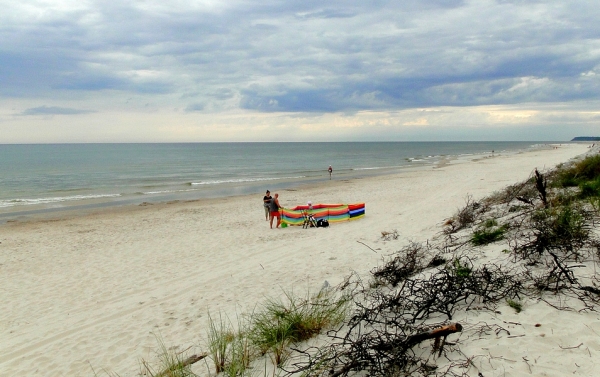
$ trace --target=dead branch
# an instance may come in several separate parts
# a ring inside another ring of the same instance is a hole
[[[545,207],[549,206],[548,205],[546,188],[547,186],[547,182],[545,178],[536,168],[534,172],[535,172],[536,189],[538,190],[540,198],[541,199],[544,206]]]
[[[207,357],[209,353],[204,353],[197,355],[193,355],[187,358],[179,363],[175,366],[173,367],[182,368],[183,368],[193,364]],[[155,375],[155,377],[167,377],[172,375],[173,369],[169,369],[165,370]]]

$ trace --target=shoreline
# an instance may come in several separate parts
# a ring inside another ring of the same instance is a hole
[[[65,219],[99,213],[114,211],[119,212],[141,206],[158,206],[176,203],[184,203],[199,202],[223,199],[233,199],[261,195],[268,187],[273,193],[277,190],[286,191],[297,191],[322,185],[326,186],[336,182],[343,182],[351,180],[370,179],[385,176],[394,176],[416,171],[441,168],[452,164],[468,162],[474,160],[505,156],[539,150],[545,150],[560,143],[533,143],[529,148],[521,150],[478,153],[469,153],[458,155],[445,155],[433,156],[436,160],[431,163],[400,166],[393,168],[371,169],[357,169],[353,175],[344,174],[341,177],[334,172],[334,180],[328,180],[326,173],[319,180],[313,177],[309,179],[282,181],[265,181],[243,188],[225,187],[223,191],[219,191],[212,187],[207,193],[176,193],[146,197],[108,200],[92,199],[87,199],[50,205],[46,204],[28,205],[0,208],[0,227],[6,224],[42,220],[48,220]],[[260,184],[261,190],[252,189]],[[242,194],[234,192],[242,190]]]
[[[214,184],[186,183],[179,187],[171,185],[169,189],[153,192],[141,187],[134,192],[124,187],[100,191],[90,188],[85,191],[78,191],[81,197],[73,196],[72,188],[66,187],[66,191],[59,191],[48,193],[49,197],[32,197],[22,196],[0,200],[0,224],[14,220],[22,220],[39,217],[59,217],[62,213],[77,212],[91,212],[97,209],[138,205],[145,203],[156,204],[178,200],[183,201],[260,194],[267,187],[273,190],[283,190],[298,187],[317,185],[329,179],[325,170],[321,175],[308,174],[304,171],[295,171],[299,177],[282,176],[252,180],[215,182]],[[450,160],[459,160],[470,159],[491,154],[490,150],[473,153],[469,152],[453,154],[416,155],[399,160],[394,166],[373,166],[369,168],[338,169],[334,170],[334,180],[356,179],[398,174],[415,169],[425,169],[442,164]],[[544,142],[530,143],[517,148],[497,150],[495,156],[546,148],[555,144]],[[494,148],[493,143],[487,147]]]
[[[10,374],[53,376],[72,375],[93,376],[90,365],[96,370],[104,369],[124,376],[136,375],[138,362],[142,358],[152,360],[157,347],[156,336],[160,335],[167,347],[199,349],[206,332],[207,313],[221,312],[234,320],[237,314],[247,312],[266,297],[277,297],[285,290],[317,290],[326,279],[332,286],[338,284],[352,271],[364,276],[386,256],[412,240],[424,241],[439,232],[441,223],[462,205],[466,196],[471,195],[476,199],[512,184],[525,180],[535,167],[543,170],[590,151],[585,144],[565,144],[557,149],[544,149],[478,159],[466,159],[437,167],[362,179],[328,181],[323,184],[279,191],[283,207],[312,202],[366,202],[366,216],[358,220],[332,225],[326,229],[304,229],[297,227],[271,230],[265,220],[260,197],[253,195],[128,207],[56,219],[11,222],[0,226],[0,277],[5,299],[13,304],[0,314],[0,369]],[[381,232],[397,229],[400,237],[395,241],[382,241]]]

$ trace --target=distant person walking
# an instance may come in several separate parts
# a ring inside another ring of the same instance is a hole
[[[330,179],[331,181],[332,175],[333,170],[331,165],[329,165],[328,171],[329,173]]]
[[[273,228],[273,221],[274,217],[278,217],[277,218],[276,228],[280,227],[281,221],[280,207],[281,208],[278,198],[279,197],[278,193],[275,193],[270,203],[270,227]]]
[[[269,190],[267,190],[265,195],[263,198],[263,204],[265,213],[265,217],[266,221],[268,221],[270,217],[270,205],[272,198]]]

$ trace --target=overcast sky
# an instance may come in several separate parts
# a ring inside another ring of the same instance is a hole
[[[400,141],[491,140],[569,140],[575,136],[600,136],[600,4],[594,1],[456,0],[353,1],[293,0],[279,1],[191,0],[104,1],[0,0],[0,143],[79,142],[306,141],[396,140]]]

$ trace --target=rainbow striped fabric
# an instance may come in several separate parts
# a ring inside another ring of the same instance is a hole
[[[286,208],[282,209],[281,222],[290,225],[302,225],[304,222],[304,213],[312,214],[315,220],[326,219],[330,224],[333,223],[358,219],[365,215],[365,203],[359,203],[355,204],[315,204],[310,211],[308,205],[303,205],[292,208]]]

